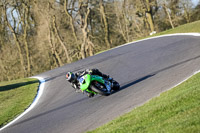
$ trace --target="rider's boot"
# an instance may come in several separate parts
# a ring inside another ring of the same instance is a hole
[[[90,98],[94,96],[94,94],[92,93],[87,93],[88,97]]]
[[[92,97],[94,96],[94,93],[89,93],[91,92],[84,91],[90,99]]]

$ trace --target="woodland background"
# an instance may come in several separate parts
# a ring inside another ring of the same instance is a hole
[[[69,63],[91,56],[100,51],[108,49],[122,44],[127,43],[139,38],[147,36],[154,31],[159,32],[176,27],[183,24],[192,22],[200,19],[200,2],[196,5],[193,4],[191,0],[0,0],[0,72],[0,81],[4,81],[31,76],[63,65]]]

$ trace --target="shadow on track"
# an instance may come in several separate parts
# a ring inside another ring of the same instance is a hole
[[[16,83],[3,86],[0,86],[0,91],[6,91],[19,88],[20,87],[25,86],[31,84],[39,82],[36,80],[35,81],[31,81]]]
[[[131,86],[147,79],[159,73],[164,71],[175,67],[191,61],[196,59],[200,58],[200,55],[197,56],[189,59],[188,59],[178,63],[172,65],[159,70],[151,73],[151,74],[148,75],[138,79],[130,81],[127,82],[122,84],[120,88],[121,89],[115,92],[112,93],[115,93],[122,90],[127,88]]]
[[[156,74],[150,74],[152,75],[148,75],[133,81],[130,81],[123,84],[120,88],[120,90],[126,89],[127,88],[133,85],[143,81],[155,75]]]
[[[138,79],[129,81],[125,83],[123,83],[119,90],[112,92],[112,94],[111,95],[125,89],[133,85],[143,81],[154,76],[156,74],[150,74],[152,75],[148,75]]]

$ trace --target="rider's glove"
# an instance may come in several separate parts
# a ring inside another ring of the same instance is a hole
[[[87,69],[85,70],[88,74],[92,74],[93,70],[92,72],[92,69]]]

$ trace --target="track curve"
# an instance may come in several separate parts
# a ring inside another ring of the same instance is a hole
[[[135,107],[140,105],[170,88],[183,80],[194,72],[200,69],[200,36],[184,35],[174,35],[172,36],[168,36],[141,41],[110,50],[108,51],[79,61],[41,74],[36,76],[43,77],[46,81],[45,84],[44,93],[35,107],[20,119],[0,132],[5,133],[53,133],[66,133],[70,132],[77,133],[84,132],[95,128],[129,111]],[[93,98],[89,98],[85,95],[79,93],[75,93],[68,82],[65,81],[65,73],[68,71],[72,71],[76,72],[88,68],[97,68],[104,73],[108,74],[120,83],[121,87],[120,91],[107,97],[103,96],[96,96]]]

